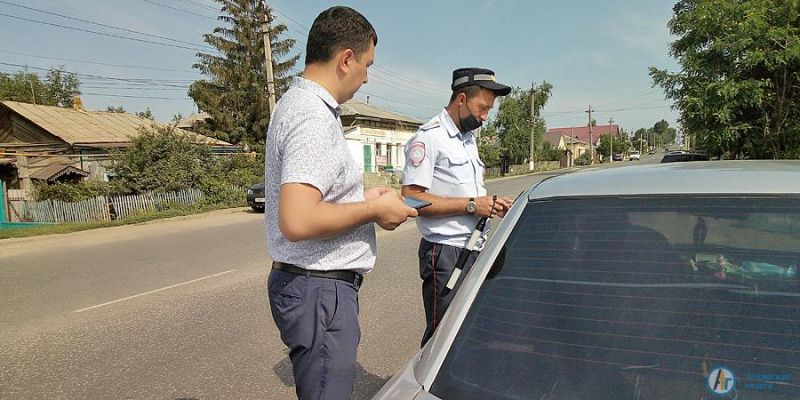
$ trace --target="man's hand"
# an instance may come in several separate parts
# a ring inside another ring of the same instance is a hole
[[[403,198],[392,189],[387,190],[389,191],[384,191],[379,197],[374,200],[377,211],[377,217],[375,221],[381,228],[388,230],[393,230],[405,221],[410,217],[416,217],[419,213],[413,208],[409,207],[403,202]]]
[[[509,210],[514,203],[514,199],[507,197],[497,198],[495,205],[494,212],[493,214],[502,218]]]
[[[477,209],[474,215],[481,217],[492,217],[496,216],[503,217],[513,204],[514,200],[508,197],[499,197],[495,199],[494,196],[482,196],[475,199]]]
[[[364,191],[365,200],[373,200],[378,198],[382,195],[390,191],[394,191],[394,189],[387,187],[374,187]]]

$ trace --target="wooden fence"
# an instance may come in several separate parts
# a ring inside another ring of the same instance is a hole
[[[38,202],[28,201],[18,201],[11,205],[12,222],[49,222],[53,223],[72,222],[83,222],[119,219],[124,219],[136,211],[158,211],[163,209],[169,204],[194,204],[202,198],[202,192],[197,189],[189,189],[177,192],[151,193],[127,196],[109,197],[101,196],[86,200],[72,203],[50,200]]]
[[[20,222],[48,222],[52,223],[71,222],[85,222],[101,220],[112,220],[108,210],[108,203],[106,197],[97,197],[83,201],[70,203],[53,200],[38,202],[21,201],[15,207],[15,215],[19,217]]]
[[[202,192],[197,189],[188,189],[178,192],[156,193],[150,193],[126,196],[112,197],[111,202],[117,219],[123,219],[127,217],[134,211],[158,211],[164,209],[167,204],[180,204],[191,205],[199,201],[202,196]]]

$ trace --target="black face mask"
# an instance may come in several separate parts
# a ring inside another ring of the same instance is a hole
[[[460,118],[460,108],[459,111],[459,123],[461,127],[463,133],[469,132],[479,128],[482,126],[482,122],[477,119],[467,108],[468,112],[468,116],[464,118]]]

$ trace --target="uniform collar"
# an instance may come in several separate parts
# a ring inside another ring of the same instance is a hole
[[[456,137],[461,133],[456,126],[454,122],[445,108],[440,114],[439,118],[448,133],[452,137]]]
[[[471,131],[463,133],[459,131],[451,117],[445,108],[440,114],[439,118],[448,133],[452,137],[457,137],[462,140],[467,140],[473,136]]]
[[[299,76],[294,76],[291,86],[308,91],[318,96],[331,110],[337,118],[341,115],[341,106],[324,87],[309,79]]]

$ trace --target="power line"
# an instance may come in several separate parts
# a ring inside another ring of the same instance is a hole
[[[182,70],[161,68],[135,65],[125,65],[106,63],[85,60],[68,58],[63,58],[30,54],[23,53],[5,50],[0,49],[0,53],[5,53],[25,56],[39,58],[82,63],[106,66],[111,66],[115,67],[144,69],[173,72],[196,73],[199,74],[200,72],[196,70]]]
[[[377,69],[385,74],[399,78],[420,87],[425,87],[432,90],[441,92],[442,91],[450,92],[450,88],[439,84],[430,83],[416,79],[406,77],[403,75],[392,71],[386,68],[383,68],[376,65],[371,68]],[[310,29],[291,18],[273,6],[269,6],[269,8],[306,30],[303,32],[298,32],[302,34],[307,35]],[[305,45],[306,44],[295,38],[295,40]]]
[[[193,15],[212,20],[217,21],[217,18],[209,17],[209,16],[196,13],[186,10],[166,5],[150,0],[142,0],[142,1],[166,8],[185,13]]]
[[[195,82],[195,80],[164,79],[142,78],[126,78],[112,77],[100,75],[86,74],[78,73],[59,69],[51,68],[52,69],[10,63],[0,62],[0,65],[4,65],[23,68],[28,68],[45,71],[55,70],[61,72],[65,72],[72,73],[79,77],[81,76],[89,78],[112,80],[136,83],[159,83],[165,86],[170,86],[170,83],[181,82]]]
[[[204,51],[204,49],[188,47],[185,46],[153,41],[125,36],[100,32],[79,28],[66,26],[32,19],[0,13],[0,16],[31,22],[67,29],[79,31],[99,35],[134,41],[170,47],[185,49],[195,51]]]
[[[109,25],[76,17],[73,17],[31,7],[24,6],[0,0],[0,3],[34,11],[63,18],[77,21],[108,28],[155,38],[167,40],[190,45],[197,46],[197,44],[167,37],[146,33],[124,28]],[[214,49],[212,47],[201,45],[210,49]]]
[[[657,91],[652,91],[644,94],[628,98],[612,102],[599,105],[598,107],[601,107],[610,105],[624,102],[632,100],[643,97],[646,97],[654,94],[661,93],[660,91],[656,90]]]
[[[400,82],[395,81],[383,75],[381,71],[374,70],[377,66],[372,65],[371,70],[371,77],[377,79],[379,84],[382,82],[393,89],[412,94],[425,96],[431,98],[440,98],[444,93],[441,91],[432,89],[422,86],[412,87]],[[288,35],[286,36],[305,46],[307,44],[301,40]],[[287,24],[284,24],[291,29],[298,31]],[[412,90],[411,91],[402,89],[404,88]]]
[[[180,98],[158,97],[144,96],[122,95],[106,94],[86,92],[82,92],[82,94],[98,96],[103,97],[126,98],[146,99],[157,100],[173,100],[190,101],[194,100],[190,98]]]
[[[204,4],[190,0],[178,0],[191,5],[195,5],[202,8],[209,9],[213,11],[218,12],[219,10],[218,8],[214,7]]]

